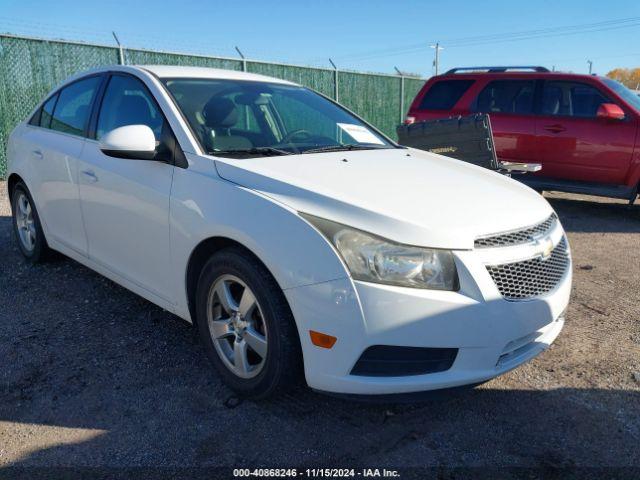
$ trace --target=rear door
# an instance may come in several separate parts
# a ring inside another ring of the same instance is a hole
[[[534,101],[536,85],[536,80],[505,79],[490,81],[481,91],[475,101],[472,109],[477,112],[489,114],[497,156],[500,161],[521,162],[525,163],[530,162],[538,163],[538,155],[535,132],[536,124],[534,116]]]
[[[84,146],[86,129],[92,104],[96,96],[103,77],[98,74],[74,82],[66,86],[45,102],[43,106],[31,120],[23,138],[29,145],[28,153],[31,157],[34,165],[30,188],[50,238],[83,255],[87,255],[87,244],[80,207],[78,187],[78,162]]]
[[[544,81],[539,115],[536,126],[539,149],[539,159],[543,166],[540,176],[562,179],[609,184],[623,184],[632,158],[635,137],[636,125],[631,119],[616,121],[597,119],[597,108],[603,103],[616,103],[594,84],[576,81]]]
[[[79,165],[80,195],[90,258],[124,279],[167,301],[171,301],[170,275],[169,220],[169,203],[174,165],[159,161],[115,158],[104,154],[100,149],[98,142],[107,132],[122,126],[140,124],[149,126],[153,131],[159,144],[168,125],[152,95],[140,79],[128,74],[113,73],[108,81],[99,109],[96,113],[94,139],[88,139]]]

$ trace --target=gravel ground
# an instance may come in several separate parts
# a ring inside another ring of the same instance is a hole
[[[334,399],[302,388],[269,403],[238,402],[211,369],[188,324],[63,256],[43,266],[26,266],[13,240],[5,183],[0,185],[0,473],[16,472],[15,467],[80,467],[120,468],[143,467],[258,467],[295,466],[436,467],[440,469],[467,467],[533,467],[544,471],[585,467],[633,467],[640,472],[640,205],[629,207],[618,201],[564,194],[546,194],[567,229],[575,262],[575,281],[566,327],[552,348],[527,365],[477,388],[436,395],[419,404],[373,405]]]

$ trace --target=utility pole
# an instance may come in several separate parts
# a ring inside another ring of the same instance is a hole
[[[591,60],[587,60],[587,62],[589,66],[589,75],[593,74],[592,73],[592,69],[593,63]]]
[[[443,47],[440,47],[439,42],[435,42],[437,43],[434,45],[430,45],[430,48],[434,48],[435,50],[435,58],[434,62],[435,70],[436,77],[439,73],[439,51],[443,49]]]

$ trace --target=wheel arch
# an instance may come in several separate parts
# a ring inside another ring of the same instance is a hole
[[[175,310],[181,316],[193,322],[193,290],[204,260],[222,248],[236,244],[257,258],[284,292],[301,286],[324,282],[349,276],[346,268],[328,240],[292,207],[262,192],[226,180],[217,174],[216,165],[209,159],[189,154],[190,168],[185,170],[177,168],[174,172],[171,194],[170,215],[171,261],[173,266],[171,273],[175,296]],[[290,305],[296,321],[300,324],[301,318],[295,314],[296,306]]]
[[[196,308],[195,304],[198,279],[209,258],[219,251],[231,247],[236,247],[242,250],[255,259],[267,270],[276,283],[281,287],[272,271],[268,267],[253,251],[238,241],[224,236],[213,236],[203,240],[194,248],[189,257],[185,274],[185,290],[188,309],[192,322],[196,324]]]
[[[7,191],[10,202],[12,206],[12,200],[13,190],[15,186],[18,182],[22,182],[26,187],[26,184],[23,179],[19,174],[15,173],[11,173],[8,178],[7,181]]]

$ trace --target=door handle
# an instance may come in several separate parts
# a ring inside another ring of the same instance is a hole
[[[33,150],[32,152],[33,156],[39,159],[43,159],[43,155],[41,151],[39,150]]]
[[[92,183],[94,183],[98,181],[98,178],[95,173],[91,170],[82,170],[81,173],[87,177]]]
[[[559,124],[556,124],[552,125],[548,125],[544,127],[544,130],[554,133],[558,133],[566,131],[566,127],[563,126]]]

